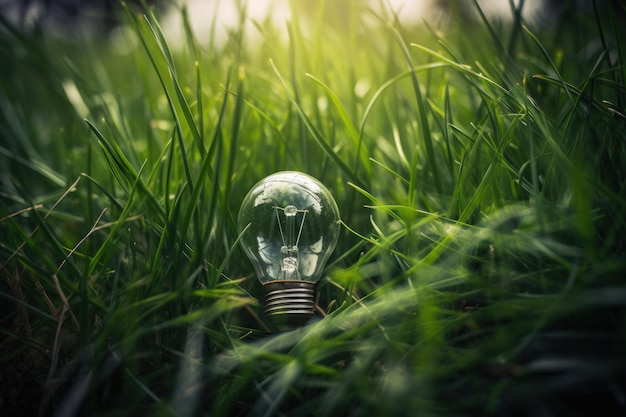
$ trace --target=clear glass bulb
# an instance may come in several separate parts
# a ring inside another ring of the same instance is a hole
[[[332,196],[326,187],[316,179],[301,172],[286,171],[272,174],[256,184],[244,198],[238,216],[238,229],[242,232],[241,245],[254,267],[258,278],[266,290],[266,315],[280,327],[298,325],[308,320],[314,313],[314,285],[320,278],[326,263],[336,245],[340,233],[339,210]]]

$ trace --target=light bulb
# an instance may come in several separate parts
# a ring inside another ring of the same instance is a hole
[[[242,234],[240,242],[244,251],[254,266],[257,277],[266,290],[265,307],[266,316],[281,330],[306,323],[314,315],[314,286],[320,278],[327,262],[336,245],[340,231],[340,219],[338,207],[328,189],[316,179],[301,172],[286,171],[272,174],[256,184],[244,198],[238,216],[238,228]]]

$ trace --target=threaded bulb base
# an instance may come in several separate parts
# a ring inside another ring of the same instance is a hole
[[[303,281],[272,281],[264,284],[266,292],[265,305],[265,313],[267,318],[280,330],[289,330],[303,325],[311,319],[314,314],[314,283]]]

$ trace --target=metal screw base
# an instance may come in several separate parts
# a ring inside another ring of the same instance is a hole
[[[264,284],[266,291],[265,315],[279,330],[287,330],[301,326],[311,319],[314,314],[314,283],[303,281],[272,281]]]

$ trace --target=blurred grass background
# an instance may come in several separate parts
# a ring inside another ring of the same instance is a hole
[[[625,158],[626,118],[624,7],[620,2],[592,1],[584,8],[571,1],[560,15],[527,21],[523,2],[510,2],[508,15],[487,15],[478,2],[452,3],[424,21],[409,23],[388,6],[346,1],[291,2],[286,23],[248,15],[246,3],[238,3],[238,20],[218,42],[219,15],[206,21],[206,36],[194,31],[187,8],[173,7],[184,37],[167,32],[165,8],[121,4],[112,10],[118,23],[108,33],[52,30],[43,25],[20,26],[2,14],[0,25],[0,308],[0,409],[3,415],[349,416],[456,415],[536,416],[595,415],[602,410],[626,414]],[[279,170],[301,170],[323,181],[336,198],[344,222],[340,242],[317,289],[318,320],[302,329],[275,335],[263,316],[263,293],[238,243],[234,219],[244,195],[260,178]]]

